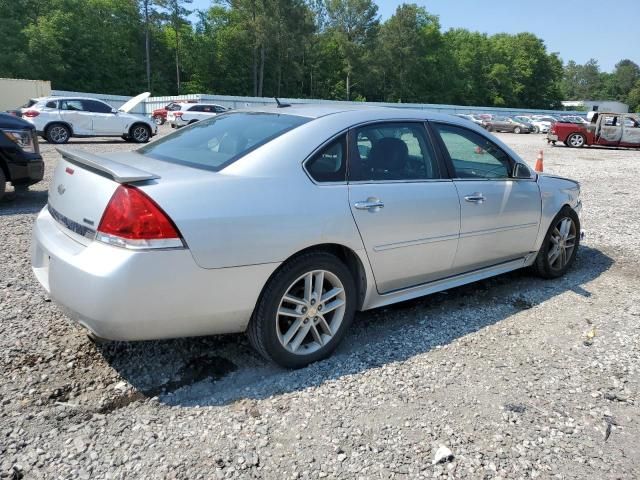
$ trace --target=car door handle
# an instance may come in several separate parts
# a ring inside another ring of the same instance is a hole
[[[354,208],[361,210],[374,210],[376,211],[384,207],[384,203],[378,199],[370,198],[365,201],[359,201],[354,204]]]
[[[486,200],[484,196],[480,193],[476,192],[476,193],[471,194],[464,197],[467,202],[476,203],[480,204],[481,203],[482,203]]]

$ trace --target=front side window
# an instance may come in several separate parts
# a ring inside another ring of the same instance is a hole
[[[112,107],[102,102],[94,100],[83,100],[82,103],[84,107],[84,110],[97,113],[111,113]]]
[[[454,177],[462,179],[502,179],[511,177],[511,159],[497,145],[475,132],[457,126],[442,124],[433,124],[440,137],[450,158],[454,171]]]
[[[194,124],[188,129],[183,129],[145,146],[136,151],[140,154],[168,162],[209,170],[218,171],[229,165],[250,151],[309,121],[308,118],[293,115],[283,114],[238,112],[216,116]]]
[[[360,127],[354,131],[355,141],[356,146],[353,150],[349,170],[349,181],[391,181],[436,179],[440,178],[440,172],[422,123],[383,123]]]
[[[346,179],[346,156],[347,148],[346,135],[342,135],[340,138],[335,140],[312,157],[305,165],[310,176],[317,182],[344,182]]]

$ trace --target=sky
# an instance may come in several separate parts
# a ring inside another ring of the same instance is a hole
[[[640,65],[640,0],[531,0],[527,2],[520,0],[409,0],[376,0],[382,21],[393,14],[397,6],[403,3],[416,3],[426,8],[430,13],[438,15],[443,29],[461,28],[493,34],[502,32],[513,33],[529,31],[544,40],[549,52],[558,52],[565,63],[571,59],[581,64],[595,57],[603,71],[612,71],[616,63],[627,57]],[[192,8],[205,9],[211,4],[211,0],[193,0]]]

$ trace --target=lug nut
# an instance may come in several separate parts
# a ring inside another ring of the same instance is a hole
[[[315,299],[311,299],[310,303],[312,304],[310,305],[315,305],[316,301]]]
[[[302,307],[301,311],[303,312],[301,313],[306,313],[307,311],[307,307]]]
[[[319,305],[317,308],[318,311],[321,311],[323,307],[322,305]]]

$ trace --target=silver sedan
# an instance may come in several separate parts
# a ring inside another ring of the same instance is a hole
[[[48,205],[39,213],[33,231],[32,263],[35,276],[60,306],[95,337],[118,340],[139,340],[217,334],[246,331],[254,347],[267,358],[286,367],[300,367],[328,356],[344,336],[356,312],[399,302],[529,266],[545,279],[563,275],[574,261],[580,238],[580,187],[576,181],[533,172],[511,149],[476,125],[456,117],[421,111],[324,105],[230,112],[190,126],[132,152],[100,156],[63,147],[49,191]]]

